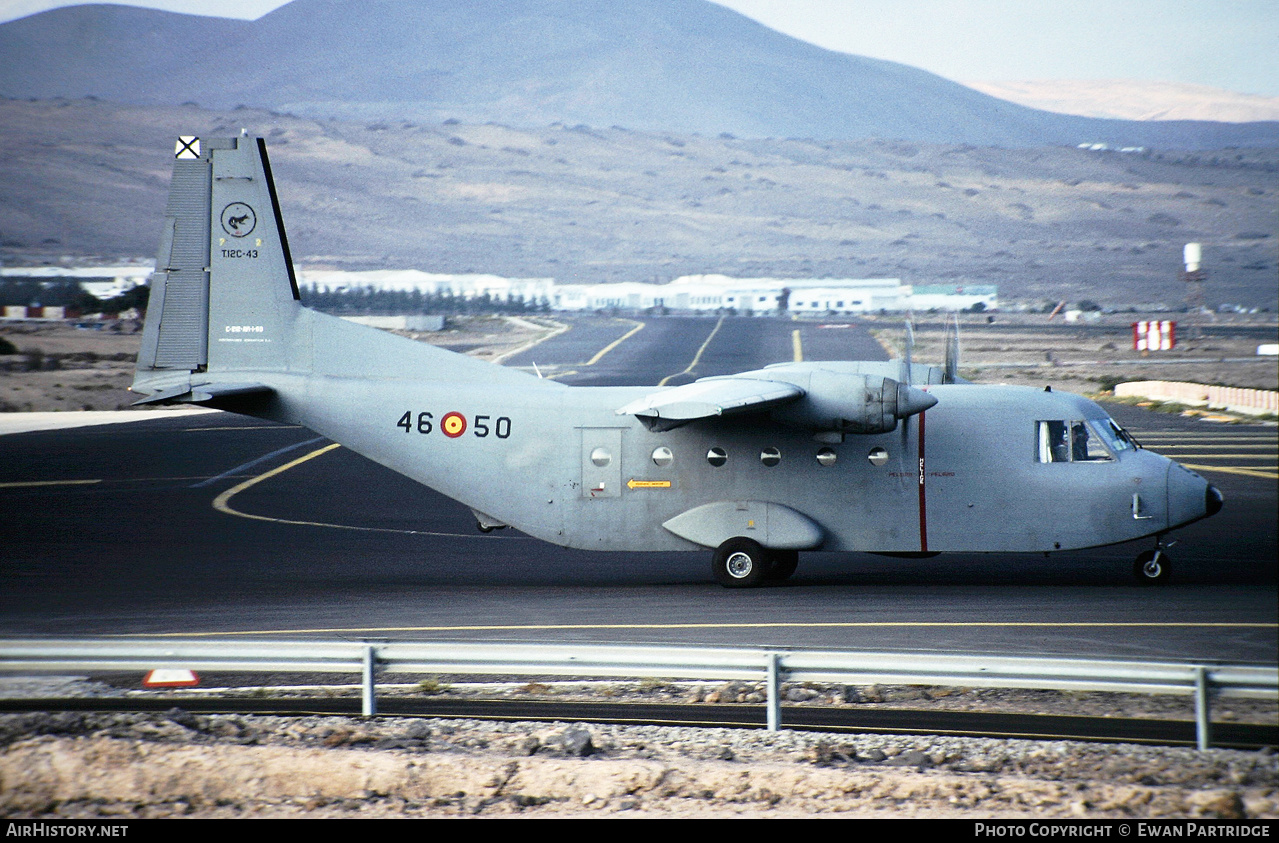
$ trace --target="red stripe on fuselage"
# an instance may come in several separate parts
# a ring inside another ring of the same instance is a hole
[[[925,480],[926,476],[925,461],[925,422],[926,412],[921,412],[918,417],[918,500],[920,547],[921,552],[928,552],[927,535],[926,502],[926,495]]]

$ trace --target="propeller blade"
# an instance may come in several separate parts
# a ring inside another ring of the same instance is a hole
[[[908,319],[905,324],[905,342],[904,351],[901,363],[902,371],[902,375],[899,381],[905,385],[910,386],[912,382],[912,365],[913,350],[915,341],[912,321]]]
[[[958,373],[960,353],[959,342],[959,325],[957,315],[953,319],[953,331],[951,322],[947,324],[946,335],[946,343],[944,364],[943,383],[953,384],[958,382]]]

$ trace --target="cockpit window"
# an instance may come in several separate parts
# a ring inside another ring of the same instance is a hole
[[[1136,442],[1127,431],[1122,428],[1111,419],[1107,418],[1090,422],[1099,434],[1109,449],[1116,453],[1138,447]]]
[[[1074,461],[1096,461],[1113,459],[1112,455],[1098,435],[1092,422],[1074,421],[1072,425],[1072,457]]]
[[[1109,440],[1100,435],[1101,424],[1079,420],[1045,420],[1036,422],[1037,442],[1037,458],[1040,463],[1109,461],[1114,459],[1113,452],[1108,446]],[[1126,443],[1120,442],[1123,447],[1128,447]]]
[[[1042,463],[1061,462],[1066,462],[1070,461],[1069,449],[1067,435],[1067,427],[1065,421],[1038,421],[1037,425],[1038,433],[1038,461]]]

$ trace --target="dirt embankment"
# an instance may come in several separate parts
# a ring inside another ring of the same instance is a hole
[[[520,723],[394,718],[200,716],[176,709],[162,715],[34,714],[0,716],[0,815],[11,817],[291,817],[484,816],[803,817],[807,816],[1271,819],[1279,817],[1279,767],[1274,753],[1073,743],[876,735],[836,736],[782,731]]]

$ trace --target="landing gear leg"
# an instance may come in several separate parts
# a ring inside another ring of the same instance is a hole
[[[1166,584],[1171,576],[1171,560],[1164,547],[1161,539],[1157,539],[1156,549],[1145,551],[1138,555],[1134,563],[1134,576],[1143,584]]]

